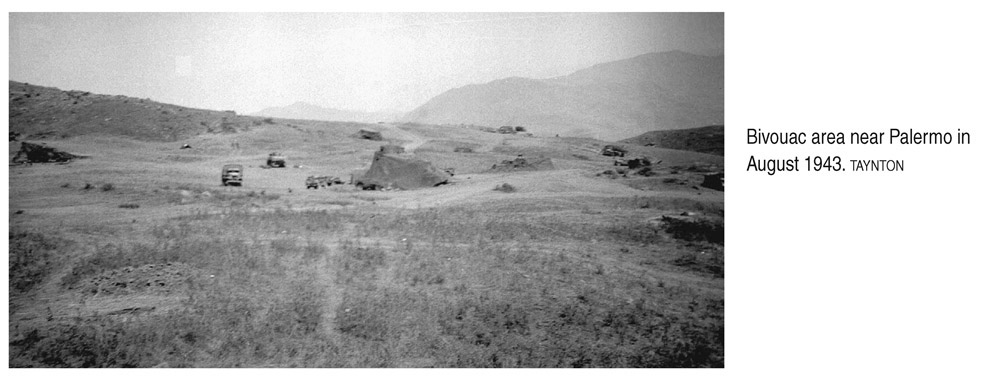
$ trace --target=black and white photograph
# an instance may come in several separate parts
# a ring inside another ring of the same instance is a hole
[[[986,342],[981,220],[986,214],[979,172],[984,160],[981,89],[986,89],[982,12],[971,2],[744,1],[474,2],[368,0],[356,3],[271,2],[63,3],[5,3],[8,83],[6,197],[7,297],[4,382],[137,382],[640,383],[984,383],[981,346]]]
[[[219,13],[9,12],[9,228],[8,363],[9,368],[720,368],[725,366],[724,157],[724,16],[723,12],[281,13]]]

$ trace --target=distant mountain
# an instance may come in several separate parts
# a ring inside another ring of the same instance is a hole
[[[703,127],[687,129],[647,132],[641,135],[622,140],[620,142],[645,146],[651,146],[713,154],[724,156],[724,125],[715,125]]]
[[[564,76],[547,79],[510,78],[453,89],[437,96],[403,117],[405,121],[430,124],[472,124],[489,126],[520,125],[539,135],[553,135],[593,137],[608,140],[619,140],[649,131],[676,129],[723,123],[724,58],[696,55],[678,51],[645,54],[629,59],[600,64]]]
[[[274,120],[235,115],[235,111],[219,111],[191,108],[157,102],[147,99],[135,98],[118,95],[105,95],[76,90],[64,91],[56,88],[9,81],[9,130],[13,135],[27,139],[37,139],[49,137],[66,137],[93,134],[124,136],[143,140],[170,141],[178,140],[204,133],[220,133],[244,131],[263,124],[271,124]]]
[[[404,113],[395,111],[371,112],[366,112],[328,108],[302,102],[298,102],[284,107],[270,107],[249,115],[291,119],[334,121],[339,121],[362,122],[372,123],[380,121],[392,121],[398,119]]]

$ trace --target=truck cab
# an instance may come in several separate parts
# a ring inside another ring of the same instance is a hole
[[[243,166],[238,164],[228,164],[224,165],[222,169],[221,180],[223,186],[232,185],[242,186],[243,174]]]
[[[277,152],[273,152],[268,155],[267,164],[268,166],[274,168],[282,168],[286,167],[286,158],[281,154]]]

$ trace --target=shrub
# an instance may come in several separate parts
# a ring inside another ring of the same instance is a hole
[[[724,244],[724,226],[722,220],[714,220],[703,218],[692,220],[686,220],[668,216],[664,216],[662,220],[665,224],[665,231],[676,238],[688,241],[705,241],[720,244]]]
[[[688,253],[671,260],[671,263],[675,265],[685,267],[694,271],[712,274],[717,277],[724,277],[724,257],[716,252],[708,252],[706,253]]]
[[[32,233],[16,233],[12,232],[9,236],[9,289],[13,292],[26,292],[45,279],[52,269],[55,252],[60,242],[40,234]]]
[[[658,244],[666,241],[665,236],[661,234],[659,229],[653,226],[645,224],[625,221],[619,221],[611,225],[604,227],[603,234],[607,235],[612,240],[623,242],[631,242],[647,244]]]
[[[111,183],[106,183],[101,187],[102,191],[106,192],[111,191],[115,189],[115,186]]]
[[[52,367],[79,368],[102,367],[134,367],[128,362],[119,360],[111,353],[119,347],[120,341],[119,335],[121,331],[119,327],[114,327],[110,331],[105,323],[96,325],[60,325],[51,329],[41,331],[34,329],[24,334],[16,336],[11,341],[11,348],[16,348],[21,350],[17,358],[12,358],[11,367]]]
[[[136,209],[140,207],[140,205],[139,204],[131,203],[127,203],[119,205],[119,208],[134,209]]]

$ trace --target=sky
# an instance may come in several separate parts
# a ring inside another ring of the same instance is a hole
[[[511,77],[546,78],[561,76],[600,63],[624,59],[651,52],[674,50],[706,55],[723,54],[723,13],[9,13],[9,80],[59,88],[144,98],[191,107],[252,113],[265,108],[303,102],[331,108],[367,111],[410,111],[443,92],[453,88]]]

